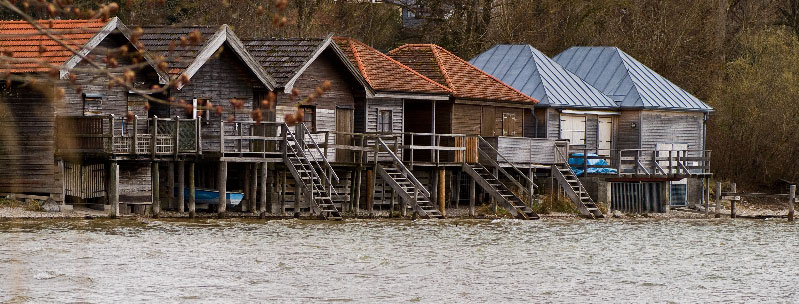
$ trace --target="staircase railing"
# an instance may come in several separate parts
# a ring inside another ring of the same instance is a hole
[[[490,164],[495,167],[506,177],[510,180],[518,187],[522,189],[526,195],[532,199],[532,194],[515,178],[511,175],[492,157],[482,149],[480,144],[484,144],[489,147],[491,151],[501,158],[501,160],[508,164],[525,180],[531,185],[533,189],[536,189],[538,186],[519,169],[511,162],[508,160],[500,153],[489,143],[481,136],[478,136],[480,143],[477,148],[480,155],[482,157],[489,161]]]
[[[416,190],[421,192],[427,197],[431,196],[429,192],[422,184],[403,163],[399,158],[385,143],[382,139],[378,137],[377,142],[381,148],[385,149],[391,157],[393,163],[399,168],[401,173],[409,180],[414,184]],[[379,148],[374,152],[376,153],[380,152]]]
[[[286,140],[283,141],[283,146],[282,150],[285,158],[287,155],[289,148],[294,155],[307,157],[309,155],[313,160],[308,159],[311,164],[311,178],[317,178],[324,183],[331,198],[331,202],[333,196],[339,196],[333,185],[332,180],[324,172],[315,156],[311,153],[307,153],[307,149],[305,148],[305,144],[298,141],[296,136],[286,124],[283,124],[283,136]],[[310,185],[311,192],[309,194],[313,201],[313,190],[321,191],[326,189],[319,189],[311,180]],[[327,167],[332,174],[337,182],[338,178],[330,165],[325,159],[325,163]],[[310,138],[318,152],[318,146],[312,138]],[[295,145],[288,145],[289,140],[295,143]],[[322,172],[322,176],[317,172],[317,168]],[[304,183],[301,179],[298,183]]]
[[[339,182],[339,178],[328,161],[325,154],[322,151],[310,131],[304,123],[300,124],[303,131],[311,141],[313,149],[318,152],[322,159],[325,168],[320,168],[323,172],[328,169],[335,182]],[[318,161],[313,153],[309,153],[314,160]]]

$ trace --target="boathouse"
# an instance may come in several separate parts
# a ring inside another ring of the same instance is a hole
[[[556,62],[608,96],[618,105],[620,113],[615,128],[615,138],[613,160],[619,172],[616,179],[606,179],[609,185],[601,184],[601,188],[610,187],[610,191],[604,191],[615,209],[626,211],[663,211],[669,207],[691,205],[707,200],[708,188],[710,151],[706,149],[706,124],[712,108],[616,47],[572,47],[554,57]]]

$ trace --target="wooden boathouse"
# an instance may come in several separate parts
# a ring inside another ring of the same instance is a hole
[[[311,215],[329,218],[417,213],[422,218],[444,218],[448,209],[468,202],[472,216],[477,202],[493,202],[521,220],[539,218],[530,206],[540,192],[535,183],[545,176],[556,178],[586,217],[603,217],[593,200],[617,192],[602,191],[592,172],[580,180],[568,162],[581,152],[583,159],[606,159],[619,173],[601,181],[621,190],[633,183],[675,182],[685,177],[706,176],[707,152],[694,153],[699,144],[657,138],[671,135],[647,131],[638,133],[639,146],[625,145],[632,115],[642,130],[649,115],[692,117],[704,111],[629,107],[582,75],[559,65],[531,47],[497,47],[471,60],[480,69],[436,45],[405,45],[384,54],[355,39],[343,37],[239,39],[228,26],[144,26],[141,36],[132,38],[130,29],[115,18],[105,21],[42,21],[75,34],[71,41],[93,58],[114,56],[120,63],[145,62],[130,81],[135,88],[165,88],[147,97],[75,68],[88,63],[67,55],[44,36],[37,38],[58,56],[35,53],[61,66],[55,82],[13,83],[3,91],[5,114],[0,119],[3,129],[4,148],[0,163],[10,169],[3,172],[9,179],[0,181],[0,192],[48,195],[62,204],[86,204],[106,207],[113,216],[132,212],[158,215],[163,208],[194,215],[197,209],[267,215]],[[7,65],[0,67],[8,73],[46,74],[52,69]],[[536,70],[511,69],[503,72],[512,56],[513,62],[530,61]],[[25,23],[1,22],[8,30],[33,31]],[[664,127],[681,129],[679,119]],[[5,40],[2,47],[12,47],[19,41]],[[606,129],[600,126],[606,116],[611,118]],[[122,49],[137,50],[131,54],[121,54]],[[148,101],[149,97],[170,102]]]

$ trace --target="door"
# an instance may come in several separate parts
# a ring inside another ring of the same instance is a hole
[[[496,136],[495,131],[495,124],[496,120],[495,113],[495,108],[490,106],[484,106],[482,110],[482,118],[481,131],[481,135],[485,137],[489,137]]]
[[[518,136],[517,131],[517,118],[515,113],[502,113],[502,136]]]
[[[603,156],[610,156],[612,147],[612,117],[598,117],[598,155]]]
[[[336,132],[352,133],[354,129],[354,110],[350,108],[342,108],[336,107]],[[335,150],[335,162],[352,162],[352,150]],[[352,140],[352,135],[344,134],[336,134],[335,143],[338,145],[353,145]]]
[[[569,140],[570,145],[585,145],[586,116],[568,115],[561,114],[560,121],[561,119],[561,139],[565,139]]]

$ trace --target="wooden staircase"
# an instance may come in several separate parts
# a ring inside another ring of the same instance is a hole
[[[294,133],[286,127],[284,129],[285,134],[284,139],[283,152],[284,162],[289,169],[294,179],[302,188],[305,199],[309,201],[313,212],[319,214],[326,219],[331,220],[343,220],[341,214],[336,208],[332,199],[336,194],[333,188],[333,179],[338,180],[337,177],[324,156],[307,129],[303,124],[299,124],[297,133],[304,132],[303,135],[313,144],[309,145],[304,141],[298,141]],[[312,151],[316,151],[320,155],[321,160],[314,155]],[[325,173],[326,169],[330,174]]]
[[[595,219],[604,218],[604,215],[588,194],[587,190],[583,186],[579,179],[567,163],[552,166],[552,174],[558,181],[564,191],[578,209],[582,216]]]
[[[401,167],[384,164],[379,164],[377,170],[381,178],[386,181],[395,192],[407,203],[408,203],[421,218],[443,218],[443,216],[436,206],[431,201],[429,191],[408,171],[404,172]]]
[[[481,188],[491,195],[497,202],[516,218],[528,220],[531,219],[539,219],[539,216],[506,186],[491,171],[481,164],[477,163],[470,164],[465,162],[463,165],[463,171],[473,178]]]

